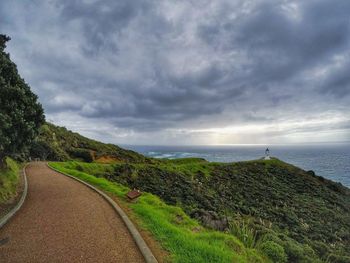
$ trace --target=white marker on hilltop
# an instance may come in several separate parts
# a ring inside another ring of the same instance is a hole
[[[263,159],[268,160],[272,159],[270,157],[270,152],[268,147],[265,151],[265,158]]]

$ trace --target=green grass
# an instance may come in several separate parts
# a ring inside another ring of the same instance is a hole
[[[6,168],[1,169],[0,172],[0,203],[3,203],[14,197],[16,194],[17,187],[19,180],[19,170],[20,168],[18,164],[13,160],[9,158],[5,158]]]
[[[230,234],[209,230],[204,228],[196,221],[188,217],[181,208],[166,204],[156,196],[145,192],[136,203],[129,203],[125,201],[125,195],[130,189],[118,183],[113,183],[103,178],[98,178],[89,174],[76,170],[80,167],[75,163],[49,163],[54,168],[83,180],[91,184],[96,186],[106,192],[115,195],[125,205],[131,209],[133,216],[141,227],[151,232],[153,236],[157,239],[163,248],[169,252],[170,256],[169,261],[185,263],[206,262],[269,262],[254,249],[246,248],[237,238]],[[90,164],[78,163],[81,167],[81,170],[88,171],[93,174],[99,173],[103,173],[102,169],[111,169],[108,165],[103,166]]]
[[[204,159],[198,158],[182,158],[178,159],[174,159],[172,160],[164,159],[159,163],[153,165],[167,171],[172,172],[178,173],[179,172],[192,178],[197,174],[200,174],[206,177],[210,176],[210,172],[212,171],[212,168],[217,164],[209,162]]]

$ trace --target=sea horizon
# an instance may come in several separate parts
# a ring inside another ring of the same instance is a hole
[[[235,143],[229,144],[231,143],[215,144],[149,144],[151,143],[143,144],[134,143],[132,144],[128,144],[115,142],[115,143],[107,141],[101,140],[99,140],[105,143],[107,143],[114,144],[126,148],[131,147],[148,146],[146,147],[153,146],[159,146],[163,147],[164,146],[168,147],[175,146],[185,146],[183,147],[190,146],[202,147],[211,146],[291,146],[296,145],[294,146],[307,145],[331,145],[346,144],[350,145],[350,141],[336,141],[314,142],[303,142],[281,143]]]
[[[126,148],[154,158],[167,158],[171,159],[196,157],[205,159],[212,162],[222,162],[226,163],[253,160],[259,159],[264,157],[266,148],[269,148],[271,156],[296,166],[306,171],[311,170],[320,176],[342,184],[350,188],[350,142],[323,142],[324,143],[276,144],[264,144],[206,145],[121,145]]]

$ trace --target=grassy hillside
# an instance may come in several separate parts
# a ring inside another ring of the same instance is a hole
[[[275,262],[350,262],[350,190],[341,185],[325,179],[278,160],[241,162],[228,164],[207,162],[202,159],[182,159],[178,160],[163,160],[153,164],[139,163],[120,163],[111,165],[91,164],[74,162],[62,163],[61,167],[68,170],[88,173],[133,188],[137,188],[158,196],[169,205],[175,205],[181,207],[187,215],[199,221],[205,227],[228,232],[239,239],[245,247],[254,248],[268,256]]]
[[[90,139],[68,130],[63,127],[59,127],[49,123],[45,123],[40,129],[38,138],[31,145],[30,155],[34,158],[39,158],[45,160],[49,160],[64,161],[73,159],[88,162],[96,161],[102,163],[109,163],[125,161],[130,162],[149,162],[150,160],[142,155],[132,151],[123,149],[113,144],[106,144]]]
[[[13,160],[9,158],[5,158],[6,168],[4,168],[0,169],[0,204],[2,204],[10,200],[16,196],[17,192],[17,188],[19,181],[19,170],[20,168],[18,164]]]
[[[200,225],[197,220],[192,219],[179,207],[167,204],[156,196],[149,193],[144,193],[137,202],[126,202],[126,194],[130,189],[118,183],[108,181],[104,178],[99,178],[89,174],[108,172],[112,171],[114,167],[107,165],[78,163],[71,162],[69,163],[49,163],[55,168],[70,174],[98,187],[108,193],[118,197],[118,202],[131,213],[132,218],[138,222],[138,225],[150,231],[153,235],[169,253],[171,262],[187,263],[195,263],[202,262],[208,263],[227,262],[256,263],[271,262],[255,248],[247,247],[233,235],[205,228]],[[86,170],[86,172],[76,170],[77,167],[80,170]]]

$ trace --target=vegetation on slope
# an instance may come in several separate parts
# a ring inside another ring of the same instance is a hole
[[[198,220],[205,226],[220,230],[229,231],[236,236],[248,247],[256,248],[262,251],[276,262],[316,262],[320,261],[339,262],[350,262],[350,190],[341,185],[277,160],[264,161],[264,160],[226,164],[220,163],[209,163],[202,159],[183,159],[181,160],[164,160],[154,164],[136,163],[120,163],[112,165],[87,164],[74,162],[62,164],[63,167],[89,173],[134,188],[157,195],[168,204],[182,207],[187,214]]]
[[[17,192],[17,188],[19,180],[19,167],[17,163],[11,159],[6,157],[5,161],[6,165],[6,168],[1,168],[0,171],[0,204],[2,204],[10,200],[16,196]]]
[[[79,160],[87,162],[97,161],[98,162],[145,162],[151,160],[133,151],[123,149],[113,144],[106,144],[84,137],[77,133],[72,132],[63,127],[59,127],[49,123],[45,123],[40,129],[38,138],[32,143],[30,155],[34,158],[39,158],[43,160],[54,160],[59,161],[74,160]]]
[[[145,193],[141,196],[137,202],[130,203],[125,201],[125,195],[130,189],[118,183],[113,183],[103,178],[98,178],[89,174],[99,174],[102,172],[112,172],[114,168],[108,165],[92,164],[87,165],[82,163],[71,162],[69,163],[50,163],[50,165],[59,170],[74,176],[96,186],[105,191],[118,197],[123,206],[130,208],[139,225],[144,228],[150,231],[157,240],[169,251],[172,262],[191,263],[203,262],[207,263],[228,262],[248,262],[246,263],[270,262],[264,256],[260,255],[257,250],[249,247],[245,247],[239,240],[232,235],[204,228],[195,220],[186,215],[180,207],[165,204],[163,201],[153,194]],[[85,168],[87,174],[75,169],[80,165]]]

